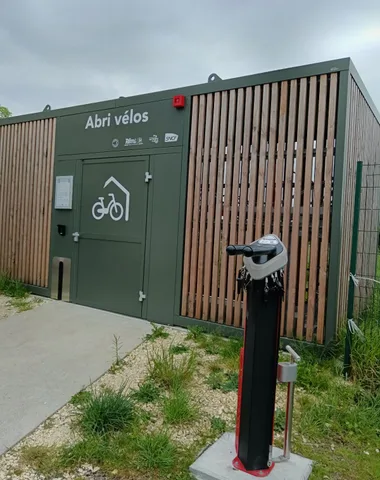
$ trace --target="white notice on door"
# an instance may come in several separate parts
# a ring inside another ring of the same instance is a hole
[[[73,176],[56,176],[55,200],[55,209],[72,209],[73,184]]]

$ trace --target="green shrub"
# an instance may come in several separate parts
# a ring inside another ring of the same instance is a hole
[[[102,435],[122,430],[129,426],[134,418],[134,411],[133,404],[130,398],[123,393],[124,387],[115,392],[107,390],[94,394],[83,403],[82,410],[79,417],[79,424],[83,432],[90,435],[95,434]]]

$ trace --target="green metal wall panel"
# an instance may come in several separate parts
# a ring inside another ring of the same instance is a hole
[[[177,248],[183,247],[178,243],[178,228],[180,208],[179,204],[180,190],[181,158],[180,154],[151,155],[151,170],[153,177],[150,187],[150,219],[148,227],[149,242],[147,246],[146,261],[146,291],[147,295],[146,306],[146,318],[151,321],[169,324],[173,323],[176,280]]]

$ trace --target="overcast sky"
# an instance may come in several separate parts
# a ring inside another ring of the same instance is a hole
[[[54,108],[105,100],[124,96],[205,82],[210,72],[217,72],[223,79],[286,67],[351,56],[378,108],[380,108],[380,0],[111,0],[0,0],[0,104],[7,106],[15,115],[39,111],[48,103]]]

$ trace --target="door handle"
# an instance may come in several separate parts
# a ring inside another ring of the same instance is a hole
[[[74,242],[78,242],[79,240],[79,236],[80,236],[79,232],[75,232],[72,234]]]

